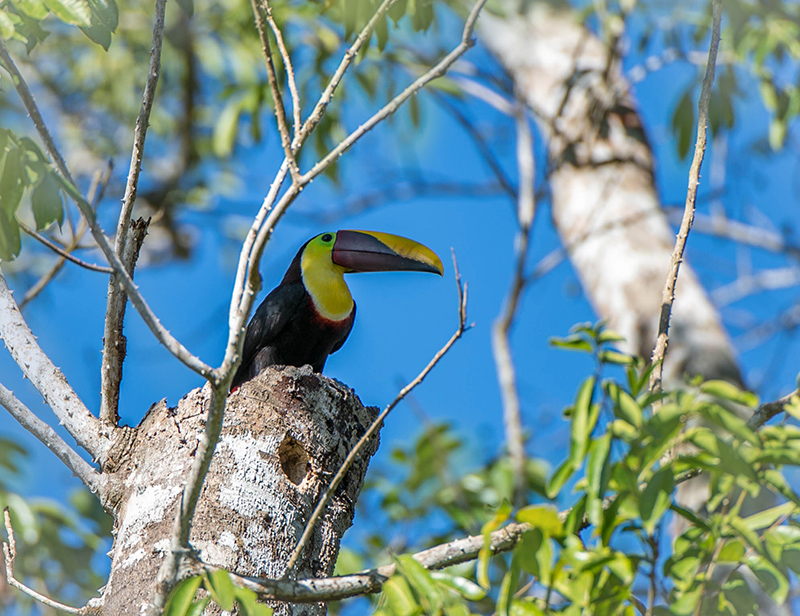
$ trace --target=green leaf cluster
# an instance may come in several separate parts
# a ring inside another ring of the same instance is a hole
[[[67,185],[52,168],[39,146],[28,137],[19,137],[7,129],[0,129],[0,259],[9,261],[18,255],[21,248],[20,230],[17,213],[23,203],[28,202],[31,208],[37,230],[42,230],[55,221],[60,226],[64,219],[64,207],[62,191]]]
[[[236,608],[238,614],[245,616],[271,616],[273,609],[258,601],[254,591],[234,585],[229,574],[226,570],[215,570],[202,575],[183,579],[171,592],[163,613],[164,616],[201,616],[210,603],[217,605],[224,612],[231,612]]]

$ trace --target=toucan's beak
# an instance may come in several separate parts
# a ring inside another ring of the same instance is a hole
[[[434,252],[422,244],[403,237],[385,233],[368,231],[340,230],[337,234],[332,255],[333,262],[351,272],[390,271],[400,271],[411,270],[443,274],[442,262]]]

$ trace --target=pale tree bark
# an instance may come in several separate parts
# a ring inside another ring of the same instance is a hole
[[[364,407],[351,389],[306,368],[270,369],[232,394],[227,405],[222,434],[197,507],[190,541],[204,563],[234,571],[239,575],[280,579],[286,572],[286,563],[318,499],[350,450],[377,415],[377,409]],[[152,585],[167,550],[181,496],[204,425],[209,394],[209,386],[190,392],[172,409],[162,402],[153,405],[128,442],[106,465],[106,472],[112,472],[121,484],[113,504],[116,516],[111,576],[103,592],[101,615],[120,616],[139,614],[151,597]],[[316,528],[313,538],[290,575],[290,579],[327,577],[332,575],[342,534],[351,525],[355,506],[370,458],[379,445],[376,434],[350,469]],[[322,603],[293,604],[275,602],[276,614],[324,614],[326,607]]]
[[[656,337],[660,303],[675,237],[660,203],[655,183],[652,151],[649,147],[629,84],[622,74],[620,62],[603,42],[581,25],[575,12],[557,10],[545,3],[536,3],[520,13],[510,7],[508,19],[485,14],[479,24],[481,39],[512,76],[517,96],[529,106],[547,143],[553,219],[587,296],[599,316],[626,338],[626,350],[650,358]],[[685,373],[742,383],[735,353],[716,310],[691,267],[686,263],[681,267],[671,325],[670,350],[664,365],[666,385],[681,383]]]

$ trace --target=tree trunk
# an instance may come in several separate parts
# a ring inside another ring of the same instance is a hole
[[[351,389],[306,368],[269,369],[229,397],[222,434],[201,494],[190,540],[205,562],[248,576],[282,577],[285,565],[316,503],[344,458],[377,415],[377,409],[364,407]],[[137,615],[150,596],[153,584],[167,548],[183,487],[204,428],[205,408],[209,395],[208,387],[190,392],[172,409],[162,401],[153,405],[122,451],[115,454],[104,470],[124,475],[124,488],[117,497],[111,576],[105,588],[102,614],[112,616]],[[342,534],[350,526],[369,460],[378,447],[378,436],[370,441],[338,489],[292,576],[298,579],[332,575]],[[325,614],[326,605],[275,603],[276,614]]]
[[[548,150],[553,219],[587,296],[599,316],[627,339],[627,350],[649,359],[655,343],[661,299],[675,238],[657,194],[652,156],[629,85],[622,75],[620,58],[612,57],[607,46],[578,22],[575,11],[557,10],[542,2],[532,4],[521,16],[508,7],[508,19],[484,13],[479,22],[482,40],[512,76],[517,95],[531,108]],[[685,373],[742,383],[734,351],[715,309],[690,266],[682,263],[671,322],[669,351],[665,364],[664,382],[668,387],[682,383]]]

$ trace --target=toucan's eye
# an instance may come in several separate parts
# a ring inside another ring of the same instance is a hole
[[[328,233],[322,235],[321,240],[326,243],[330,242],[333,238],[332,234]]]

